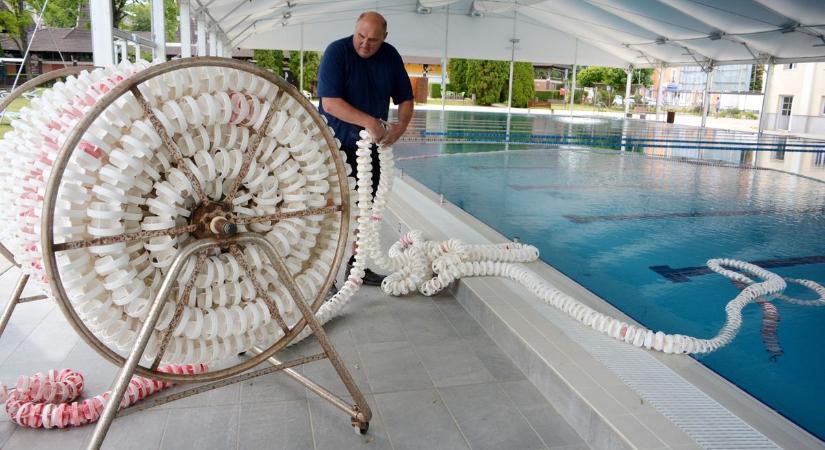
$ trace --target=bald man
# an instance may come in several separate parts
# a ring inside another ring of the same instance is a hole
[[[356,144],[360,130],[366,129],[380,145],[391,146],[405,131],[412,116],[414,104],[412,88],[401,57],[396,49],[385,41],[388,33],[386,20],[377,12],[366,12],[360,15],[356,23],[354,34],[331,43],[325,51],[319,68],[318,79],[319,111],[326,116],[342,146],[354,175],[356,170]],[[374,196],[379,180],[379,171],[377,147],[373,147],[372,157],[373,163],[372,179]],[[383,277],[367,269],[363,282],[368,285],[380,285]],[[390,98],[398,107],[398,122],[387,123]]]

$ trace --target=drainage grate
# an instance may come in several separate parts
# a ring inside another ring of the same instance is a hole
[[[554,309],[542,304],[540,310],[543,315],[618,377],[648,403],[694,440],[697,444],[707,449],[779,449],[776,444],[643,350],[621,343],[583,327]]]

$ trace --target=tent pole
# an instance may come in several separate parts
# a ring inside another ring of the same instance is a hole
[[[664,81],[664,65],[660,63],[659,68],[659,80],[657,96],[656,103],[656,121],[660,121],[661,108],[662,104],[663,91]]]
[[[442,121],[445,117],[446,101],[446,74],[448,62],[448,50],[449,22],[449,4],[446,8],[445,19],[445,26],[444,45],[442,62],[441,67],[441,107],[442,113],[441,112]]]
[[[299,89],[303,95],[304,88],[303,84],[304,76],[304,27],[302,22],[300,29],[300,51],[299,74]]]
[[[763,98],[759,116],[758,127],[758,133],[761,138],[765,128],[767,119],[765,115],[766,110],[770,93],[770,86],[774,65],[772,59],[770,59],[764,72],[763,91]]]
[[[703,70],[707,73],[705,86],[703,92],[702,100],[703,106],[701,120],[701,127],[705,129],[709,107],[709,99],[710,101],[709,93],[711,86],[713,74],[713,66],[712,62]]]
[[[632,78],[633,70],[633,66],[629,65],[625,70],[626,74],[626,85],[624,101],[624,108],[625,116],[628,116],[630,104],[629,100],[631,91]]]
[[[574,62],[572,76],[572,80],[570,92],[570,96],[569,115],[572,116],[573,114],[573,106],[575,99],[576,82],[577,70],[577,65],[578,43],[578,39],[576,39],[575,42],[574,58]]]

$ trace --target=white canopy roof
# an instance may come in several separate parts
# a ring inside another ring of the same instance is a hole
[[[516,38],[515,60],[567,64],[650,67],[660,65],[731,64],[773,61],[777,63],[825,60],[825,0],[430,0],[195,0],[192,10],[202,9],[219,27],[232,47],[256,48],[322,50],[333,40],[352,34],[356,17],[365,10],[377,10],[387,18],[389,34],[388,41],[404,55],[443,57],[445,44],[448,57],[510,60],[512,46],[511,39]]]

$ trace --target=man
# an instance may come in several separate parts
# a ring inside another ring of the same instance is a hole
[[[366,129],[378,144],[389,147],[404,133],[412,116],[414,104],[412,88],[401,58],[396,49],[385,41],[388,34],[386,20],[377,12],[365,12],[359,16],[353,35],[333,42],[326,49],[319,67],[318,80],[319,111],[326,116],[342,146],[354,175],[356,171],[356,144],[360,130]],[[372,167],[373,196],[379,181],[378,149],[375,145],[372,150]],[[363,282],[368,285],[379,285],[384,277],[366,268]],[[390,98],[398,107],[398,122],[387,123]],[[353,264],[355,258],[349,258],[348,267]]]

